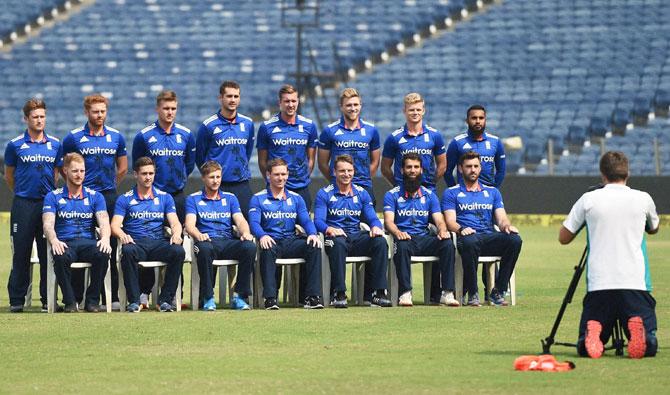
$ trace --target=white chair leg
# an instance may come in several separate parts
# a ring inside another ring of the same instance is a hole
[[[90,280],[91,280],[90,276],[90,272],[89,268],[84,268],[84,287],[83,292],[82,303],[85,308],[86,304],[86,299],[88,287],[90,284]]]
[[[432,279],[432,262],[423,262],[423,275],[424,297],[424,304],[429,306],[430,302],[430,294]]]
[[[159,267],[155,267],[154,270],[154,282],[151,293],[151,302],[155,307],[158,303],[159,287],[163,280],[163,276],[161,274],[161,268]]]
[[[365,291],[364,287],[365,275],[365,264],[357,262],[352,264],[352,294],[354,289],[356,294],[352,299],[357,305],[363,305],[365,298]],[[353,277],[355,274],[355,278]]]
[[[330,300],[331,294],[330,290],[331,284],[331,275],[329,261],[328,257],[325,251],[325,245],[321,250],[321,260],[322,268],[321,266],[322,278],[322,292],[324,308],[330,306]],[[324,243],[324,238],[321,236],[321,242]]]
[[[509,289],[510,287],[510,301],[512,306],[516,305],[516,292],[515,275],[515,271],[513,271],[510,278]]]
[[[104,282],[105,294],[106,302],[106,312],[111,314],[112,310],[112,297],[111,276],[111,272],[110,267],[111,263],[108,261],[106,266],[107,268],[103,282]]]
[[[483,268],[483,270],[485,270],[487,274],[487,280],[486,295],[489,295],[489,303],[491,303],[490,301],[490,297],[491,291],[495,285],[495,284],[496,261],[491,263],[484,263]]]
[[[463,300],[462,299],[464,294],[463,281],[463,268],[462,259],[457,250],[456,252],[454,266],[455,290],[455,297],[459,302]]]
[[[234,285],[237,281],[237,266],[233,265],[226,267],[227,277],[226,281],[223,283],[226,285],[226,289],[228,293],[228,303],[232,305],[232,301],[234,292]],[[223,299],[225,302],[225,294]]]
[[[194,311],[198,310],[199,304],[199,296],[200,279],[197,265],[197,261],[192,260],[191,265],[191,307]]]
[[[177,312],[181,312],[182,300],[181,290],[182,282],[182,277],[180,274],[177,287],[175,295],[176,303],[176,308]]]

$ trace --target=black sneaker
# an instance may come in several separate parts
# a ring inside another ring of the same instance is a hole
[[[102,311],[101,306],[96,304],[90,304],[85,306],[85,311],[87,312],[94,313],[98,313]]]
[[[323,305],[320,297],[318,296],[309,296],[305,298],[304,308],[307,309],[322,309]]]
[[[497,289],[493,288],[489,296],[489,302],[497,306],[507,306],[508,304],[507,302]]]
[[[10,312],[13,313],[19,313],[23,312],[23,305],[17,305],[15,306],[10,306]]]
[[[378,292],[373,295],[371,302],[371,307],[391,307],[392,305],[391,300],[387,299],[385,294]]]
[[[60,305],[56,303],[54,311],[57,312],[62,312],[64,311],[63,306]],[[46,313],[48,313],[48,305],[46,304],[42,304],[41,311],[41,312]]]
[[[345,292],[340,291],[333,295],[332,301],[331,303],[333,307],[338,308],[347,308],[347,296]]]
[[[72,303],[70,304],[66,304],[63,309],[64,312],[67,313],[71,313],[78,312],[78,308],[77,303]]]
[[[264,306],[266,310],[278,310],[279,308],[276,298],[266,298],[265,301]]]

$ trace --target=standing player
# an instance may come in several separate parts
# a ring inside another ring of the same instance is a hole
[[[466,122],[468,126],[467,132],[456,136],[450,143],[447,150],[447,167],[444,177],[447,186],[451,187],[457,183],[454,179],[453,173],[461,156],[468,151],[474,151],[480,154],[481,162],[481,172],[479,180],[484,185],[500,188],[505,176],[505,154],[503,145],[497,136],[491,134],[486,132],[486,111],[484,107],[480,105],[473,105],[468,108]],[[458,182],[462,182],[462,175],[458,173]]]
[[[84,182],[84,186],[101,193],[105,200],[109,217],[113,212],[113,208],[117,197],[116,188],[126,175],[128,166],[125,139],[119,131],[105,124],[107,115],[109,100],[101,94],[85,96],[83,104],[87,122],[84,126],[71,131],[63,140],[63,148],[64,154],[75,152],[83,156],[85,161],[86,175]],[[118,273],[116,265],[116,240],[111,240],[113,250],[111,263],[112,295],[113,310],[118,310]],[[83,290],[83,271],[74,274],[75,289],[80,297]]]
[[[372,261],[365,266],[365,273],[371,288],[375,290],[374,295],[370,289],[365,292],[365,299],[370,301],[372,306],[391,307],[391,302],[386,298],[387,279],[387,258],[388,250],[381,223],[377,217],[368,192],[352,182],[355,176],[355,161],[348,155],[340,155],[335,158],[335,182],[319,190],[316,196],[314,214],[316,229],[325,235],[325,248],[328,255],[331,272],[331,290],[323,290],[332,293],[332,303],[335,307],[346,308],[347,302],[345,278],[346,270],[346,256],[351,253],[370,256]],[[362,220],[371,228],[369,232],[360,230],[360,224]]]
[[[310,218],[306,205],[300,195],[285,188],[289,173],[287,163],[280,157],[267,162],[266,176],[269,182],[267,189],[257,193],[252,197],[249,215],[251,230],[260,245],[260,266],[266,310],[278,310],[277,298],[278,288],[276,258],[303,258],[305,262],[301,272],[301,283],[305,285],[304,294],[307,295],[304,302],[304,309],[322,309],[320,282],[321,276],[321,244],[314,224]],[[306,239],[295,235],[296,223],[300,224],[308,235]]]
[[[215,160],[222,166],[221,190],[236,195],[238,199],[242,213],[246,218],[248,214],[249,204],[252,194],[249,182],[251,175],[249,167],[249,161],[252,155],[254,139],[254,124],[251,118],[237,112],[240,102],[240,85],[234,81],[225,81],[220,85],[218,99],[221,107],[219,111],[205,120],[200,127],[198,131],[196,147],[196,163],[200,169],[207,160]]]
[[[86,292],[85,311],[95,313],[100,311],[99,300],[101,287],[111,253],[109,217],[106,210],[104,197],[100,193],[83,186],[85,175],[85,160],[80,154],[70,153],[64,156],[63,167],[66,183],[63,188],[59,188],[46,195],[43,208],[44,233],[50,244],[53,252],[54,270],[58,283],[63,292],[64,312],[74,312],[78,310],[71,281],[70,265],[74,262],[87,262],[91,264],[90,275],[91,281]],[[100,239],[96,241],[95,234],[96,222],[99,228]]]
[[[283,85],[280,89],[278,95],[280,112],[276,115],[262,124],[259,129],[257,145],[259,169],[262,175],[267,174],[269,160],[281,157],[288,165],[288,179],[285,187],[290,191],[297,193],[304,199],[308,212],[311,208],[312,202],[311,195],[309,191],[310,175],[313,170],[318,139],[317,130],[312,120],[297,114],[299,103],[298,91],[291,85]]]
[[[415,153],[419,155],[422,161],[423,175],[422,185],[436,192],[436,183],[443,175],[446,169],[446,153],[443,139],[440,132],[426,124],[423,120],[425,112],[425,104],[423,98],[417,93],[408,93],[404,99],[404,112],[406,119],[406,123],[403,128],[398,129],[388,136],[385,142],[382,154],[381,169],[383,177],[392,185],[401,185],[403,178],[401,169],[403,156],[409,153]]]
[[[380,143],[379,132],[373,124],[361,119],[362,99],[355,88],[345,88],[340,95],[340,107],[342,115],[339,121],[331,123],[322,132],[319,139],[318,162],[319,168],[326,179],[331,180],[335,175],[335,158],[341,155],[348,155],[353,158],[355,171],[353,182],[357,185],[365,188],[372,200],[374,208],[375,204],[375,197],[373,189],[372,178],[376,173],[380,160]]]
[[[200,277],[200,296],[204,302],[203,309],[207,311],[215,311],[216,307],[213,290],[213,283],[216,273],[212,263],[214,259],[234,259],[239,261],[235,292],[232,302],[233,309],[240,310],[249,310],[248,297],[252,294],[250,283],[256,252],[256,247],[251,236],[248,224],[241,212],[236,196],[230,193],[219,191],[221,180],[221,166],[215,161],[207,161],[200,169],[204,186],[203,190],[189,195],[186,201],[186,216],[185,229],[194,240],[197,259],[197,267]],[[233,234],[233,221],[237,228],[239,239],[235,238]]]
[[[579,328],[578,351],[580,355],[598,359],[604,351],[604,345],[611,335],[616,321],[620,322],[628,339],[628,354],[630,358],[654,357],[658,347],[656,335],[657,325],[655,310],[656,301],[651,294],[651,278],[644,234],[656,234],[659,228],[659,221],[654,202],[648,193],[629,188],[626,184],[629,176],[627,157],[621,152],[611,151],[603,154],[599,165],[604,187],[584,194],[573,206],[559,233],[560,244],[570,244],[582,227],[586,226],[588,251],[587,260],[587,292],[583,301],[583,309]]]
[[[149,157],[142,157],[135,161],[133,167],[136,185],[133,189],[118,197],[111,225],[113,235],[119,238],[122,244],[122,256],[121,261],[129,305],[128,312],[140,312],[140,286],[138,278],[138,262],[146,260],[159,260],[167,263],[165,281],[158,300],[159,310],[163,312],[173,311],[176,307],[172,305],[184,261],[185,252],[182,246],[182,228],[177,216],[172,196],[154,187],[155,165]],[[172,233],[169,239],[164,236],[163,224],[167,219]]]
[[[399,287],[399,306],[412,306],[411,255],[436,255],[440,258],[432,272],[434,276],[439,276],[441,288],[437,289],[432,285],[431,295],[440,294],[439,299],[440,304],[451,306],[461,305],[454,297],[454,248],[440,211],[438,198],[430,189],[421,185],[422,175],[422,159],[418,153],[409,153],[403,156],[401,172],[403,176],[403,183],[387,192],[384,198],[384,223],[386,228],[394,238],[394,260]],[[437,228],[437,235],[430,235],[428,226],[431,219]]]
[[[159,93],[156,99],[156,109],[158,120],[138,132],[134,139],[132,153],[133,162],[142,157],[149,157],[154,161],[156,168],[156,174],[154,182],[155,187],[170,194],[174,200],[179,220],[183,223],[185,216],[184,206],[185,198],[183,191],[186,185],[188,177],[194,169],[195,157],[195,138],[189,129],[175,122],[178,106],[177,96],[175,92],[168,90],[164,90]]]
[[[479,256],[484,255],[501,256],[500,269],[489,297],[489,301],[496,305],[507,305],[504,296],[519,255],[522,244],[517,228],[512,225],[506,214],[500,192],[494,187],[482,185],[478,180],[481,169],[479,154],[471,150],[459,158],[459,170],[463,176],[463,182],[445,190],[442,199],[442,205],[448,229],[458,234],[457,243],[462,259],[463,268],[464,288],[468,293],[468,306],[480,307],[476,274]],[[494,225],[497,225],[500,231],[496,231]]]
[[[8,143],[5,152],[5,179],[10,190],[14,192],[10,220],[10,234],[13,254],[11,270],[8,283],[8,289],[11,312],[22,312],[26,294],[30,281],[30,272],[32,268],[30,261],[33,240],[36,240],[40,266],[40,294],[42,305],[42,310],[46,312],[47,302],[46,275],[47,270],[46,255],[46,241],[43,236],[42,209],[44,196],[55,188],[55,183],[59,169],[62,165],[62,148],[59,140],[45,132],[46,122],[46,104],[41,99],[30,99],[23,106],[23,119],[27,126],[26,131]]]

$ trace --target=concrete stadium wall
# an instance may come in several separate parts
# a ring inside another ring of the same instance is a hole
[[[507,176],[503,185],[502,192],[507,211],[512,214],[567,214],[575,201],[591,186],[597,184],[600,180],[596,177],[559,177]],[[670,214],[670,177],[634,177],[629,182],[629,186],[646,191],[652,196],[657,206],[658,214]],[[5,182],[0,182],[0,211],[9,211],[11,207],[12,195]],[[378,207],[380,211],[385,191],[389,189],[388,185],[382,178],[376,178],[374,182]],[[186,191],[190,193],[202,187],[201,179],[192,177],[189,181]],[[317,178],[312,181],[311,188],[313,194],[327,182],[322,178]],[[124,192],[131,188],[134,181],[129,176],[122,184],[118,191]],[[252,184],[252,190],[257,191],[264,187],[264,181],[260,179],[253,179]],[[445,186],[442,181],[439,187],[440,195]]]

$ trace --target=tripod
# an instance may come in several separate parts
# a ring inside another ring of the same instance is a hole
[[[559,342],[555,341],[555,336],[568,304],[572,302],[573,297],[580,280],[586,264],[586,259],[588,247],[585,247],[578,265],[574,267],[575,271],[552,328],[549,336],[542,340],[542,354],[551,354],[551,346],[556,345],[578,348],[576,343]],[[622,326],[619,320],[616,319],[612,334],[612,345],[605,347],[605,350],[615,349],[615,354],[619,356],[623,355],[623,350],[625,345]]]

